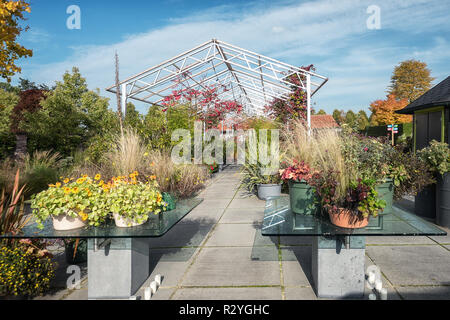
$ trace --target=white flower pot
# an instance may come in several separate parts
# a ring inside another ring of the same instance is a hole
[[[141,225],[145,224],[148,220],[148,218],[146,219],[141,223],[139,223],[129,218],[125,218],[121,216],[117,213],[113,213],[114,220],[117,227],[125,228],[128,227],[132,227]]]
[[[53,216],[53,224],[54,230],[61,231],[71,230],[81,228],[86,226],[87,224],[87,220],[85,221],[84,222],[80,216],[74,217],[69,216],[66,214],[62,214],[58,216]]]

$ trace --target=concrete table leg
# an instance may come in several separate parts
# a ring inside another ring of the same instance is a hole
[[[149,276],[149,248],[148,239],[132,238],[117,238],[109,239],[110,243],[98,249],[98,245],[106,239],[88,239],[88,299],[126,299],[135,294],[142,284],[146,281]]]
[[[365,278],[365,237],[357,236],[349,237],[314,237],[312,248],[312,274],[315,285],[316,295],[321,298],[362,298],[364,294]]]

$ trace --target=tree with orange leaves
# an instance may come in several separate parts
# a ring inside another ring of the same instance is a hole
[[[371,121],[371,125],[383,125],[394,124],[407,123],[412,121],[412,115],[404,115],[395,113],[395,111],[402,109],[408,104],[408,99],[403,99],[397,100],[394,94],[388,94],[386,100],[376,100],[370,104],[370,110],[372,113]]]

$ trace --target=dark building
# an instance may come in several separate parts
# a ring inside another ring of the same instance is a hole
[[[448,143],[450,134],[450,76],[432,88],[417,99],[401,110],[396,112],[400,114],[413,114],[413,128],[414,146],[415,150],[419,150],[429,145],[430,141],[435,140]]]

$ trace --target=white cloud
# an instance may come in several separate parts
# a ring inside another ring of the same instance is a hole
[[[171,20],[168,26],[129,36],[114,44],[106,45],[74,47],[72,56],[59,62],[44,65],[28,64],[24,67],[24,74],[36,82],[52,83],[73,66],[78,66],[92,88],[100,87],[104,95],[112,97],[102,89],[114,83],[114,51],[118,51],[120,59],[120,76],[124,79],[204,42],[214,38],[297,65],[315,64],[318,73],[329,77],[330,81],[315,95],[316,102],[329,111],[337,106],[363,107],[376,98],[383,97],[393,66],[404,58],[420,58],[437,64],[448,58],[449,45],[444,35],[437,37],[433,47],[423,48],[418,42],[413,50],[408,44],[402,45],[396,44],[395,32],[415,34],[419,32],[436,33],[437,26],[449,30],[448,12],[440,1],[426,2],[422,0],[387,2],[381,2],[381,31],[366,30],[367,8],[374,1],[340,0],[321,0],[274,6],[262,9],[253,4],[247,5],[244,11],[231,6],[218,6],[178,20]],[[384,32],[387,38],[371,42],[374,32]]]

